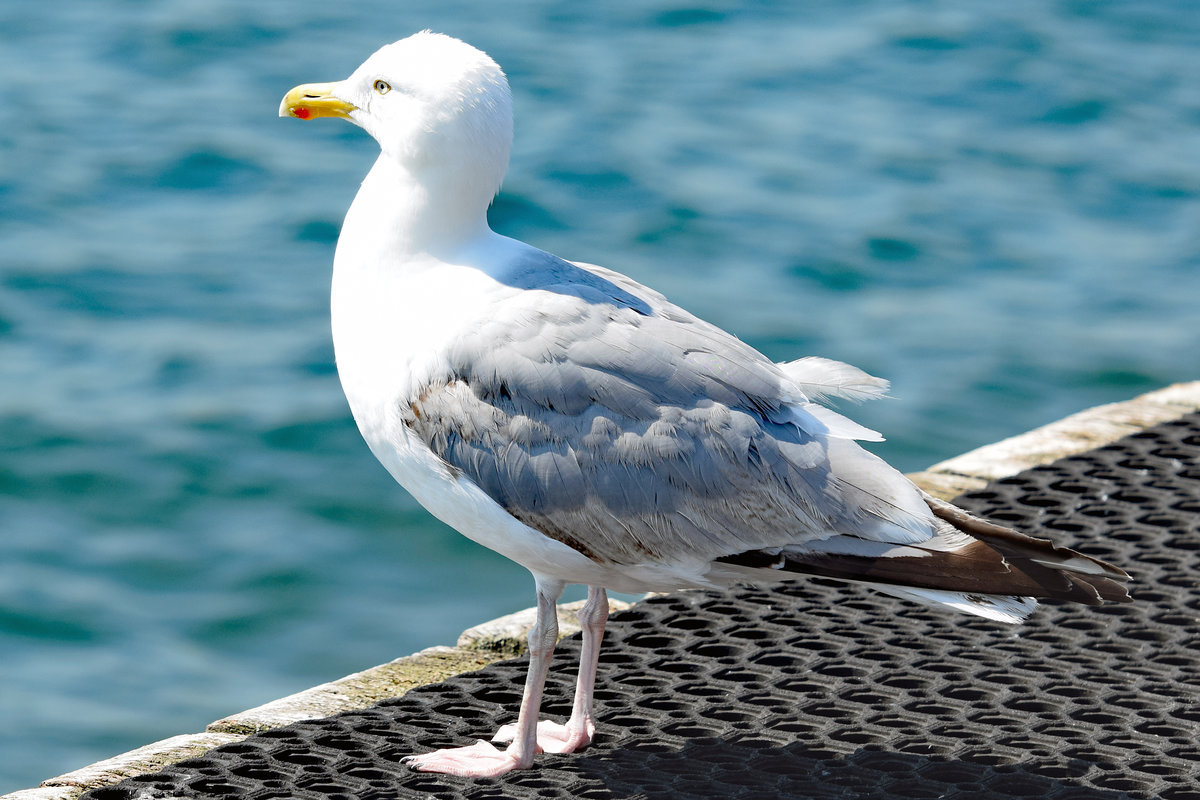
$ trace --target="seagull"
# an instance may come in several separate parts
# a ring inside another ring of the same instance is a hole
[[[279,116],[348,119],[376,139],[381,151],[346,215],[334,256],[331,297],[332,329],[339,377],[361,435],[382,465],[430,513],[466,536],[529,569],[536,585],[536,622],[529,635],[529,670],[517,719],[488,740],[406,758],[413,770],[488,778],[531,767],[539,752],[572,753],[594,738],[593,690],[610,591],[633,593],[716,587],[813,575],[861,584],[892,595],[1015,624],[1029,614],[1041,597],[1093,604],[1128,601],[1125,571],[1096,559],[996,525],[930,496],[857,442],[883,438],[826,406],[829,400],[864,400],[884,395],[889,384],[849,365],[814,356],[780,364],[623,274],[592,264],[571,262],[490,230],[486,213],[507,171],[513,133],[512,97],[505,73],[487,54],[450,36],[424,31],[381,48],[342,82],[300,85],[285,94]],[[589,587],[581,613],[582,649],[572,713],[565,724],[537,720],[557,635],[556,602],[568,583]]]

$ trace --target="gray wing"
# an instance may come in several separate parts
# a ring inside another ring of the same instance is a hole
[[[450,370],[443,380],[429,385],[401,412],[407,425],[439,456],[524,523],[601,562],[630,565],[688,555],[715,558],[752,549],[793,546],[841,534],[880,542],[917,542],[934,535],[929,512],[909,481],[850,440],[829,435],[828,427],[790,399],[786,374],[757,351],[619,274],[591,268],[578,294],[564,277],[551,288],[522,291],[495,308],[492,320],[461,340],[450,357]],[[602,283],[616,289],[603,297]]]

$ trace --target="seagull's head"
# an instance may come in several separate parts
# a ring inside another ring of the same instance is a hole
[[[488,55],[466,43],[446,35],[425,31],[385,46],[374,53],[343,82],[300,85],[285,94],[278,114],[297,118],[342,117],[360,126],[377,140],[383,153],[414,174],[466,171],[473,175],[480,189],[495,194],[506,171],[512,142],[512,107],[509,86],[503,71]]]

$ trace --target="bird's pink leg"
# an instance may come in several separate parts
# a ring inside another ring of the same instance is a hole
[[[580,663],[572,714],[566,725],[564,748],[553,751],[567,753],[589,745],[594,737],[595,725],[593,714],[594,699],[593,694],[600,650],[609,610],[607,594],[603,587],[589,587],[588,599],[578,615],[583,633]]]
[[[511,742],[505,750],[500,750],[490,743],[480,740],[471,746],[439,750],[427,754],[407,757],[403,761],[415,770],[442,773],[468,777],[497,777],[516,769],[525,769],[531,767],[535,755],[540,752],[537,721],[547,674],[552,658],[558,632],[556,603],[564,587],[563,582],[535,577],[537,584],[537,611],[535,625],[530,631],[529,644],[530,661],[520,709]]]
[[[541,750],[552,753],[571,753],[590,744],[594,735],[593,694],[600,648],[609,610],[607,594],[603,587],[589,587],[588,599],[580,611],[579,618],[583,633],[580,663],[571,717],[565,725],[548,721],[537,724],[537,743]],[[493,737],[492,742],[513,741],[520,723],[516,725],[506,725]]]

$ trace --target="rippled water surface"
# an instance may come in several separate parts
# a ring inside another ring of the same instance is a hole
[[[351,125],[276,119],[279,97],[295,83],[343,78],[375,47],[428,26],[469,40],[500,60],[513,82],[518,119],[512,171],[492,214],[494,227],[565,256],[624,270],[779,359],[813,353],[847,360],[893,380],[895,398],[854,412],[890,437],[877,451],[909,470],[1082,409],[1200,375],[1200,14],[1187,2],[856,2],[681,5],[663,2],[588,4],[117,2],[0,5],[0,567],[0,793],[208,722],[215,718],[433,644],[450,643],[463,627],[531,604],[531,581],[523,571],[431,521],[374,462],[350,421],[331,360],[327,303],[330,261],[341,218],[376,153],[374,143]]]

